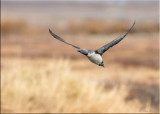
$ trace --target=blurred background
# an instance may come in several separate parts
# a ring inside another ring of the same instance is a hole
[[[43,113],[58,113],[62,112],[69,113],[90,113],[112,113],[117,112],[126,113],[130,112],[134,113],[147,112],[159,112],[159,84],[158,80],[159,70],[159,38],[159,10],[158,1],[145,0],[141,1],[121,0],[85,1],[81,0],[69,1],[60,0],[54,1],[36,0],[32,1],[18,0],[19,1],[11,0],[3,0],[1,3],[1,76],[1,112],[5,112],[9,113],[13,112],[26,113],[32,112]],[[49,28],[67,41],[83,48],[90,49],[96,49],[113,40],[123,33],[133,24],[134,20],[136,20],[136,24],[128,35],[117,45],[108,50],[103,56],[105,67],[103,68],[92,63],[84,56],[77,52],[74,48],[52,38],[48,31]]]

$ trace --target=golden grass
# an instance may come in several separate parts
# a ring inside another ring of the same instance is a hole
[[[10,21],[2,22],[2,53],[1,75],[2,79],[1,84],[2,85],[1,90],[2,112],[6,112],[11,113],[11,112],[20,113],[24,112],[29,113],[29,112],[46,113],[50,112],[54,113],[65,112],[72,113],[77,112],[81,113],[84,112],[88,112],[96,113],[101,112],[111,113],[115,112],[119,113],[138,112],[136,113],[145,112],[146,106],[148,107],[148,100],[150,97],[150,109],[155,112],[159,112],[159,96],[158,92],[159,84],[158,79],[159,67],[158,63],[159,57],[158,39],[157,24],[148,23],[148,29],[143,29],[137,26],[134,28],[132,32],[143,30],[140,32],[154,32],[152,33],[129,34],[125,40],[115,47],[110,49],[102,56],[105,64],[105,68],[100,67],[95,65],[89,61],[84,56],[79,54],[73,48],[53,39],[45,29],[41,34],[41,29],[30,28],[24,20],[21,21]],[[122,22],[126,25],[116,27],[118,23],[102,22],[95,20],[90,21],[71,22],[63,28],[71,28],[66,31],[60,28],[58,34],[60,34],[60,31],[70,33],[66,35],[62,34],[61,36],[67,41],[84,48],[88,49],[92,46],[94,50],[111,41],[120,34],[114,32],[122,32],[128,28],[128,22]],[[110,32],[109,33],[113,32],[116,34],[108,35],[95,35],[95,33],[101,34]],[[79,31],[86,34],[78,35],[78,31]],[[151,111],[148,108],[147,111]],[[36,34],[40,33],[40,35]]]
[[[131,112],[140,112],[142,105],[137,99],[132,100],[128,101],[125,100],[129,93],[130,88],[123,84],[122,84],[111,89],[106,89],[104,83],[103,84],[100,76],[105,74],[98,75],[100,74],[97,71],[92,69],[93,73],[86,73],[90,70],[82,72],[84,70],[74,70],[71,64],[75,65],[79,62],[73,62],[69,60],[62,59],[50,60],[38,59],[35,61],[26,59],[20,60],[22,59],[3,59],[2,66],[2,89],[1,87],[2,95],[2,112],[33,112],[42,113],[42,112],[46,113],[50,112],[54,113],[65,112],[71,113],[94,112],[100,113],[101,112],[119,112],[117,113],[124,112],[122,113]],[[116,67],[109,67],[111,71],[107,73],[109,73],[106,79],[108,78],[108,82],[113,81],[111,77],[116,77],[112,71]],[[124,78],[124,73],[121,69],[116,72],[119,73],[120,79]],[[95,78],[96,74],[98,76]]]

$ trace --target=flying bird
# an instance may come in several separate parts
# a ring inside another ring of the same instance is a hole
[[[67,42],[59,36],[54,33],[49,29],[49,33],[55,38],[58,40],[59,40],[77,49],[77,51],[84,55],[92,62],[100,66],[104,67],[104,65],[102,57],[103,53],[105,52],[111,47],[119,43],[129,32],[133,27],[135,24],[135,20],[133,24],[125,33],[124,33],[120,36],[114,40],[107,44],[96,50],[87,50],[83,48],[81,48],[72,44]]]

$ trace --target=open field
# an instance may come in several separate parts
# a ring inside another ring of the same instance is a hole
[[[155,4],[122,4],[92,3],[73,3],[71,4],[63,2],[12,2],[2,2],[1,39],[1,107],[1,113],[29,113],[33,112],[40,113],[93,113],[122,113],[159,112],[159,37],[158,8]],[[88,49],[96,49],[111,41],[127,30],[132,24],[135,18],[136,24],[131,32],[118,44],[107,51],[103,56],[105,68],[100,67],[90,62],[85,56],[78,53],[75,49],[52,38],[52,37],[48,32],[48,28],[52,29],[57,35],[59,35],[67,41],[81,47]],[[64,11],[66,11],[62,13],[56,13]],[[133,20],[129,19],[130,16]]]
[[[111,65],[105,68],[96,68],[97,66],[92,67],[92,65],[85,60],[77,61],[79,60],[73,61],[69,59],[49,59],[51,60],[39,59],[34,60],[26,59],[20,60],[8,59],[4,59],[2,65],[2,112],[138,112],[146,110],[158,111],[158,103],[159,99],[158,92],[158,70],[154,69],[139,67],[124,68],[124,67],[116,65]],[[88,68],[84,67],[88,66]],[[7,70],[10,69],[10,71]]]
[[[12,36],[12,40],[8,35],[6,39],[2,39],[2,61],[1,65],[2,71],[1,73],[2,77],[2,112],[139,112],[145,110],[150,110],[156,112],[158,111],[158,106],[159,99],[158,88],[159,84],[158,79],[158,45],[158,41],[156,33],[152,34],[152,39],[142,34],[131,34],[123,41],[118,45],[109,50],[103,57],[104,59],[105,68],[99,67],[89,62],[84,56],[77,53],[75,49],[52,39],[47,36],[49,40],[45,41],[44,36],[28,40],[22,40],[16,41],[21,38]],[[96,48],[101,46],[105,40],[109,42],[112,38],[106,39],[102,36],[101,40],[96,40],[96,38],[91,39],[92,36],[86,36],[89,43],[84,43],[84,39],[80,37],[77,41],[72,40],[69,42],[75,42],[80,46],[88,48],[92,47]],[[38,38],[42,41],[36,42]],[[138,38],[140,37],[146,37],[144,38]]]

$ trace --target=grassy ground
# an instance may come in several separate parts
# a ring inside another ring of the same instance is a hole
[[[158,43],[157,34],[151,34],[152,40],[143,34],[136,35],[132,34],[115,47],[110,50],[103,56],[104,60],[105,68],[94,65],[83,56],[78,53],[72,48],[52,39],[46,42],[41,36],[41,41],[35,43],[37,38],[28,40],[22,40],[18,37],[14,39],[14,36],[6,36],[6,39],[2,39],[2,59],[1,68],[2,81],[1,86],[2,94],[2,112],[58,112],[124,112],[145,112],[145,110],[157,112],[159,104],[158,85],[158,45],[153,45]],[[91,39],[92,36],[86,36],[89,43],[83,43],[84,39],[80,37],[75,43],[87,48],[92,47],[96,48],[102,45],[105,40],[109,42],[113,39],[103,39],[104,35],[100,40],[96,40],[96,38]],[[72,37],[70,42],[75,42]],[[18,39],[20,39],[18,43]]]
[[[126,85],[128,84],[122,84],[119,86],[109,87],[113,85],[108,85],[107,80],[110,84],[114,84],[115,82],[109,82],[115,80],[102,79],[101,74],[99,78],[94,75],[99,75],[96,71],[92,73],[89,73],[90,70],[82,72],[83,70],[76,71],[72,69],[70,64],[73,64],[68,60],[62,59],[60,60],[52,60],[48,61],[44,61],[43,60],[43,65],[39,65],[35,66],[32,64],[30,64],[31,60],[21,61],[21,66],[17,65],[19,61],[16,60],[14,61],[7,60],[12,67],[8,66],[10,70],[9,73],[5,66],[2,72],[2,112],[114,112],[139,112],[142,107],[141,103],[139,103],[137,99],[131,100],[126,102],[125,99],[128,95],[129,89]],[[115,73],[106,74],[112,77]],[[42,61],[39,61],[39,64],[42,63]],[[114,70],[111,67],[110,70]]]

